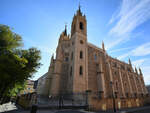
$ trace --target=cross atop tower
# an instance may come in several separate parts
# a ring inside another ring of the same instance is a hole
[[[79,4],[79,11],[81,11],[80,1]]]
[[[82,17],[81,7],[79,2],[79,6],[77,11],[77,15],[81,15]]]

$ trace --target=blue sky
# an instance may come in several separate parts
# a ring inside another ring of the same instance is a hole
[[[50,56],[55,52],[60,34],[64,29],[66,23],[69,34],[70,32],[70,28],[73,16],[78,8],[79,2],[80,2],[82,11],[86,16],[87,20],[88,38],[88,42],[92,43],[100,47],[103,40],[107,49],[108,54],[113,57],[119,59],[123,61],[128,62],[128,58],[130,58],[134,67],[135,65],[137,68],[141,67],[144,75],[144,79],[146,84],[150,84],[150,22],[150,0],[79,0],[19,0],[0,0],[0,24],[5,24],[15,29],[13,31],[21,35],[23,39],[24,43],[24,48],[36,47],[41,50],[42,57],[41,62],[43,64],[33,78],[35,80],[47,72],[50,64]]]

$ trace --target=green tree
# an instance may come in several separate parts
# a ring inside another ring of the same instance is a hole
[[[12,97],[16,97],[17,95],[18,94],[23,90],[26,88],[26,82],[23,83],[25,84],[15,84],[14,88],[12,89],[10,89],[9,94],[6,96]]]
[[[32,77],[32,76],[37,70],[40,66],[41,65],[39,62],[41,58],[40,53],[40,51],[35,48],[30,48],[26,50],[21,49],[22,45],[23,45],[21,36],[17,34],[12,31],[9,26],[4,25],[0,25],[0,99],[5,96],[14,91],[12,90],[22,85],[22,87],[24,83],[27,79]]]
[[[21,46],[22,46],[23,42],[22,44],[22,40],[21,36],[13,32],[12,31],[9,26],[4,25],[0,24],[0,49],[15,49]]]

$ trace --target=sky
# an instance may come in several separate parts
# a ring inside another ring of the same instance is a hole
[[[55,53],[59,38],[60,34],[65,28],[65,24],[67,24],[68,33],[70,33],[70,29],[73,16],[76,12],[80,3],[81,7],[81,11],[86,15],[87,21],[87,38],[89,42],[101,48],[102,41],[104,41],[107,53],[111,56],[127,63],[129,58],[130,58],[134,69],[136,65],[136,67],[142,69],[143,74],[146,85],[150,84],[150,0],[0,0],[0,24],[4,24],[9,26],[14,29],[12,30],[22,36],[24,44],[24,49],[27,49],[31,47],[35,47],[41,50],[41,54],[42,58],[40,62],[43,64],[34,75],[33,80],[35,80],[47,72],[50,64],[50,59],[53,53]]]

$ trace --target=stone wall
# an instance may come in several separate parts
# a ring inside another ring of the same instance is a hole
[[[111,98],[107,98],[103,99],[94,97],[93,95],[89,95],[89,104],[88,102],[89,106],[89,109],[93,111],[93,110],[96,111],[103,110],[101,111],[112,110],[113,110],[115,106],[116,111],[117,110],[128,108],[135,107],[139,107],[144,105],[146,99],[144,98],[129,98],[125,99],[115,98],[116,99]]]

